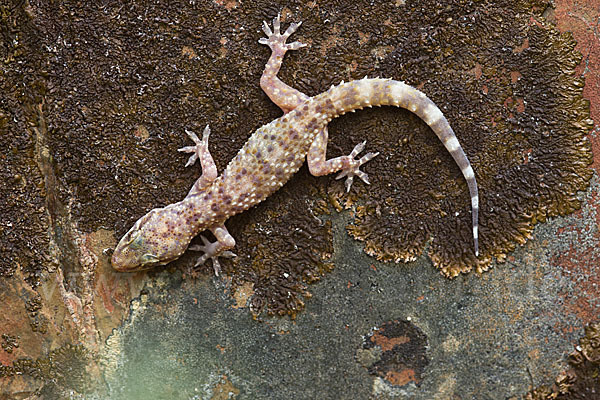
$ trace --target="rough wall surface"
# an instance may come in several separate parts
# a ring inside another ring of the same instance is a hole
[[[552,9],[545,1],[436,1],[275,3],[262,1],[136,2],[45,2],[32,0],[1,3],[0,140],[3,146],[0,191],[0,304],[0,397],[85,398],[372,398],[521,398],[533,385],[548,384],[566,367],[565,354],[600,313],[599,161],[589,164],[599,150],[598,128],[591,131],[591,121],[600,119],[599,1],[558,0]],[[310,46],[288,56],[280,77],[311,96],[342,80],[378,75],[402,79],[426,92],[448,116],[475,168],[481,186],[483,257],[478,262],[470,256],[468,197],[460,173],[426,125],[411,113],[395,109],[366,110],[334,121],[330,126],[331,156],[345,153],[364,138],[383,154],[367,166],[373,186],[356,185],[348,197],[333,178],[312,178],[305,168],[271,199],[227,223],[237,242],[238,259],[224,265],[224,278],[212,278],[209,268],[190,274],[195,255],[189,253],[165,269],[135,274],[116,274],[108,264],[110,249],[135,220],[148,210],[183,198],[199,171],[182,168],[186,158],[174,151],[187,143],[182,131],[212,125],[211,150],[221,170],[254,129],[280,115],[257,84],[269,51],[258,44],[260,22],[282,12],[283,21],[305,21],[296,37]],[[482,275],[459,273],[485,270],[496,267]],[[415,261],[398,265],[390,260]]]

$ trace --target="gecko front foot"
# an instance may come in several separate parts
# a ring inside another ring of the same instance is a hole
[[[193,245],[189,247],[190,250],[195,251],[200,251],[205,252],[197,261],[194,267],[202,266],[208,259],[212,259],[213,267],[216,277],[221,274],[221,267],[217,257],[233,258],[237,256],[232,252],[227,250],[223,251],[219,249],[219,242],[210,242],[204,235],[200,235],[201,240],[203,241],[204,245]]]
[[[361,143],[357,144],[349,155],[350,161],[349,165],[343,168],[342,172],[335,179],[347,178],[345,182],[346,191],[349,192],[353,182],[354,176],[357,176],[367,184],[370,184],[367,174],[359,169],[361,165],[369,161],[375,157],[380,153],[378,152],[374,153],[370,152],[361,157],[359,160],[355,160],[355,158],[364,148],[366,144],[366,140]]]
[[[274,53],[283,56],[287,50],[296,50],[307,45],[298,41],[289,44],[285,42],[291,34],[293,34],[302,23],[303,22],[296,23],[292,23],[282,35],[280,32],[280,14],[278,14],[276,18],[273,19],[273,32],[265,20],[263,23],[263,30],[267,37],[259,39],[259,43],[268,45]]]
[[[217,257],[223,257],[228,258],[237,257],[234,253],[228,250],[235,246],[235,240],[229,233],[224,225],[209,230],[211,230],[217,240],[214,242],[210,242],[207,238],[202,235],[199,235],[204,245],[193,245],[189,247],[190,250],[195,251],[201,251],[205,253],[197,260],[195,267],[203,265],[208,259],[211,259],[213,263],[213,268],[216,276],[220,276],[221,268]]]
[[[211,155],[208,148],[208,142],[211,130],[207,124],[203,132],[202,139],[201,141],[194,132],[185,130],[186,134],[194,141],[195,145],[193,146],[188,146],[178,149],[179,152],[192,153],[187,162],[186,167],[192,166],[198,159],[200,162],[202,170],[202,174],[189,191],[188,196],[194,195],[201,192],[217,178],[217,168]]]
[[[193,132],[186,129],[185,131],[188,136],[194,141],[195,145],[193,146],[188,146],[178,149],[179,152],[192,153],[187,162],[185,166],[186,167],[193,165],[196,161],[198,159],[202,160],[202,156],[208,153],[208,141],[210,134],[210,129],[208,125],[204,128],[202,140],[199,139],[197,135]]]

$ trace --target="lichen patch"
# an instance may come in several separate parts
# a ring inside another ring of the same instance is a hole
[[[365,251],[383,261],[411,261],[420,256],[428,244],[427,254],[444,275],[451,277],[473,270],[481,272],[489,268],[493,260],[504,261],[507,254],[530,238],[534,225],[550,217],[568,214],[581,207],[576,193],[586,189],[592,174],[590,167],[592,156],[587,135],[592,127],[588,102],[582,98],[583,80],[574,73],[581,56],[574,49],[575,43],[570,34],[562,34],[535,12],[529,12],[537,2],[500,2],[480,2],[471,9],[449,4],[446,8],[455,15],[450,25],[434,13],[427,15],[407,13],[392,25],[407,38],[370,74],[403,79],[415,86],[426,81],[422,90],[439,105],[453,127],[474,168],[480,195],[480,257],[476,259],[472,247],[468,190],[458,168],[427,126],[412,114],[392,109],[364,111],[331,123],[330,139],[345,151],[349,144],[367,136],[370,149],[376,149],[386,156],[374,159],[365,169],[372,178],[372,186],[356,186],[354,196],[345,199],[340,185],[331,187],[332,196],[346,207],[354,209],[354,220],[347,228],[352,236],[365,242]],[[431,1],[427,8],[434,9],[436,1]]]

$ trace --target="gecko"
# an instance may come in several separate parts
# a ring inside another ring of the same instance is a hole
[[[327,125],[332,119],[349,112],[373,106],[395,106],[404,108],[416,114],[432,129],[459,167],[467,183],[471,201],[472,227],[475,255],[478,256],[478,218],[479,202],[478,189],[473,169],[449,123],[439,108],[422,92],[400,81],[377,78],[343,82],[318,95],[311,97],[287,85],[277,77],[286,51],[301,49],[306,45],[298,41],[287,44],[287,40],[302,23],[291,23],[285,32],[281,33],[280,16],[274,18],[272,28],[263,20],[264,37],[258,41],[270,47],[271,54],[260,80],[260,86],[268,96],[285,113],[281,117],[261,127],[254,132],[220,175],[208,148],[210,129],[207,125],[200,140],[193,131],[185,131],[195,145],[183,147],[179,151],[191,154],[186,165],[191,166],[199,160],[202,172],[182,201],[160,208],[153,209],[136,221],[132,228],[122,237],[111,257],[112,266],[118,271],[137,271],[168,263],[178,258],[188,249],[203,252],[196,263],[196,267],[211,259],[216,276],[222,271],[217,257],[234,257],[235,240],[224,225],[227,219],[256,205],[283,186],[300,168],[306,158],[310,173],[316,177],[338,172],[337,180],[346,177],[345,190],[349,191],[356,176],[369,185],[368,175],[359,168],[379,154],[369,152],[357,158],[366,146],[366,140],[356,145],[349,155],[326,159],[328,135]],[[201,235],[202,245],[189,245],[192,239],[205,230],[211,231],[217,241],[213,242]]]

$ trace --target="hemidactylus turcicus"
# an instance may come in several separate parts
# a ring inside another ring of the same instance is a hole
[[[112,265],[118,271],[135,271],[165,264],[176,259],[184,253],[193,237],[208,228],[218,240],[212,243],[202,236],[203,245],[190,246],[191,250],[204,251],[196,265],[200,265],[211,258],[216,275],[220,272],[218,256],[231,257],[235,241],[224,224],[227,219],[259,203],[281,187],[302,165],[306,157],[311,174],[318,176],[339,172],[338,178],[346,177],[346,188],[349,192],[355,175],[369,185],[367,174],[359,170],[360,166],[379,154],[367,153],[359,159],[354,158],[364,149],[366,141],[358,144],[349,155],[326,160],[326,150],[328,137],[327,124],[334,118],[363,107],[390,105],[406,108],[416,114],[428,124],[442,142],[460,168],[467,182],[471,198],[473,233],[475,252],[478,256],[478,190],[473,170],[450,125],[437,106],[420,91],[402,82],[386,79],[364,79],[333,86],[326,92],[310,97],[284,83],[276,77],[287,50],[297,50],[305,45],[299,42],[286,43],[287,38],[302,24],[292,23],[284,33],[280,33],[280,21],[278,15],[273,22],[273,32],[265,21],[263,30],[267,36],[258,41],[271,47],[272,53],[260,80],[261,88],[284,111],[284,115],[254,132],[220,177],[208,149],[209,127],[205,128],[201,141],[193,132],[185,131],[196,144],[178,150],[193,153],[186,166],[193,165],[198,158],[203,172],[184,200],[161,208],[154,209],[139,219],[119,243],[112,256]]]

